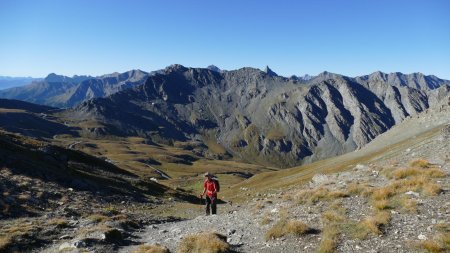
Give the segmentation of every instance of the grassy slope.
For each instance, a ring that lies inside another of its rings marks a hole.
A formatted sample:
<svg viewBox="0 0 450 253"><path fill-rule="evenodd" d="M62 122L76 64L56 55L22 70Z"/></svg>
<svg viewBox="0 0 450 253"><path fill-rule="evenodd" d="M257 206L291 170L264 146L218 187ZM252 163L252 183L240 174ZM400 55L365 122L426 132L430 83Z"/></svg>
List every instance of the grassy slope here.
<svg viewBox="0 0 450 253"><path fill-rule="evenodd" d="M159 182L172 188L179 187L188 190L200 191L201 185L198 183L203 181L202 174L207 171L211 172L219 176L222 185L227 186L233 185L243 181L245 178L240 174L245 173L253 175L262 172L273 170L262 166L234 161L208 159L197 156L192 151L181 148L170 146L158 146L145 144L144 139L137 137L131 137L127 138L119 138L111 140L102 139L70 138L66 139L62 138L55 141L60 145L67 146L72 143L82 141L75 148L92 155L108 158L117 166L136 175L145 180L150 180L151 177L160 178L158 174L153 171L158 168L172 178L168 180L160 180ZM150 164L146 164L147 160L151 160Z"/></svg>
<svg viewBox="0 0 450 253"><path fill-rule="evenodd" d="M378 142L373 145L369 145L361 150L353 152L340 156L323 160L310 164L274 172L261 173L241 183L235 185L231 188L225 190L222 194L225 198L240 202L244 200L250 195L254 195L257 193L267 192L271 190L284 189L309 181L316 174L334 173L347 170L352 168L358 164L363 163L369 163L375 160L388 158L394 154L407 148L427 141L427 139L439 133L444 125L439 125L422 131L420 130L412 131L408 134L397 135L398 138L387 138L390 136L384 136L385 142L389 142L388 145L381 145ZM242 192L242 188L248 189Z"/></svg>

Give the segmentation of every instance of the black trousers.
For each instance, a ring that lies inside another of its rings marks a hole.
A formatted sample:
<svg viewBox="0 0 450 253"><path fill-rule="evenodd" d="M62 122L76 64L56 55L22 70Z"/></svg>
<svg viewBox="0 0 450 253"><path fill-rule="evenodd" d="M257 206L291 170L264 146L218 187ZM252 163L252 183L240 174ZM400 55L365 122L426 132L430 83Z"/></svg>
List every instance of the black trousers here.
<svg viewBox="0 0 450 253"><path fill-rule="evenodd" d="M208 196L206 196L206 215L209 215L211 210L211 214L216 214L217 208L217 203L216 205L217 199L217 197L213 197L211 198Z"/></svg>

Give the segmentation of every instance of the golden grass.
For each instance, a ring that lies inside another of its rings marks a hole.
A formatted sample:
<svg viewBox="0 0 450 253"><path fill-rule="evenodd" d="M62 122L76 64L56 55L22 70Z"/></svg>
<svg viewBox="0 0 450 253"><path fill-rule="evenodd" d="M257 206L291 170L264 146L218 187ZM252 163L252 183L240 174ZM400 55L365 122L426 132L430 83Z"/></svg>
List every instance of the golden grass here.
<svg viewBox="0 0 450 253"><path fill-rule="evenodd" d="M322 214L322 220L326 223L333 223L331 222L338 223L343 222L345 219L345 217L340 213L335 210L329 210L323 213Z"/></svg>
<svg viewBox="0 0 450 253"><path fill-rule="evenodd" d="M111 219L109 217L102 214L93 214L87 217L88 219L98 223L102 223Z"/></svg>
<svg viewBox="0 0 450 253"><path fill-rule="evenodd" d="M394 189L388 186L384 187L383 187L376 189L375 188L372 192L372 197L374 201L386 200L387 199L393 196L395 193Z"/></svg>
<svg viewBox="0 0 450 253"><path fill-rule="evenodd" d="M435 253L439 253L450 252L450 231L448 228L449 224L447 222L447 229L440 233L436 235L433 239L429 239L422 242L420 242L419 246L426 250L428 252Z"/></svg>
<svg viewBox="0 0 450 253"><path fill-rule="evenodd" d="M416 167L411 167L413 168L401 168L396 170L392 172L392 177L396 179L401 179L406 178L410 176L413 176L422 174L421 169L420 169Z"/></svg>
<svg viewBox="0 0 450 253"><path fill-rule="evenodd" d="M64 228L68 226L68 222L67 219L61 218L52 218L54 219L50 219L47 223L50 225L51 225L55 226L59 228Z"/></svg>
<svg viewBox="0 0 450 253"><path fill-rule="evenodd" d="M416 200L408 197L409 196L400 196L393 198L393 200L392 201L394 206L400 208L400 212L401 211L408 213L416 213L417 211L417 204L418 204Z"/></svg>
<svg viewBox="0 0 450 253"><path fill-rule="evenodd" d="M265 235L265 239L268 240L279 238L289 234L293 234L297 236L300 236L305 234L309 232L310 228L303 222L298 220L294 220L280 219L274 226L267 231Z"/></svg>
<svg viewBox="0 0 450 253"><path fill-rule="evenodd" d="M385 211L378 211L374 216L370 217L367 218L361 221L357 224L354 232L354 236L359 239L366 239L369 235L373 234L378 235L378 234L382 234L382 227L388 225L390 221L391 218L389 212Z"/></svg>
<svg viewBox="0 0 450 253"><path fill-rule="evenodd" d="M392 183L388 186L393 191L397 193L403 193L409 191L421 192L429 196L434 196L439 194L442 190L440 186L435 183L431 181L431 178L425 175L419 175L415 176L401 180L397 180Z"/></svg>
<svg viewBox="0 0 450 253"><path fill-rule="evenodd" d="M428 252L435 253L440 253L447 252L443 250L445 250L440 243L434 240L426 240L422 242L421 241L420 246Z"/></svg>
<svg viewBox="0 0 450 253"><path fill-rule="evenodd" d="M346 197L348 197L348 194L342 191L338 190L334 191L330 191L329 189L322 187L318 187L318 188L302 190L295 195L295 198L298 200L300 204L307 203L311 203L313 204L318 202L319 201L328 201Z"/></svg>
<svg viewBox="0 0 450 253"><path fill-rule="evenodd" d="M322 239L320 243L319 247L317 251L319 253L331 253L336 251L337 246L339 242L339 238L340 230L338 226L334 224L333 224L326 226L323 230L322 235Z"/></svg>
<svg viewBox="0 0 450 253"><path fill-rule="evenodd" d="M18 238L26 236L35 231L39 228L36 224L25 219L16 219L4 226L0 227L0 252L6 251L7 248L12 245L14 241L17 237Z"/></svg>
<svg viewBox="0 0 450 253"><path fill-rule="evenodd" d="M384 199L379 200L373 202L373 207L375 207L375 209L379 210L383 210L390 209L391 207L388 200Z"/></svg>
<svg viewBox="0 0 450 253"><path fill-rule="evenodd" d="M176 253L222 253L230 252L230 245L224 241L225 236L214 233L206 232L201 233L189 235L183 238L183 239L178 246Z"/></svg>
<svg viewBox="0 0 450 253"><path fill-rule="evenodd" d="M446 176L445 172L440 169L436 168L431 168L425 167L427 168L417 167L411 167L409 168L403 168L395 170L394 170L390 176L391 177L395 179L403 179L408 177L417 176L425 176L431 178L441 178Z"/></svg>
<svg viewBox="0 0 450 253"><path fill-rule="evenodd" d="M419 159L412 161L410 164L411 167L415 167L426 168L430 166L430 164L427 160L423 159Z"/></svg>
<svg viewBox="0 0 450 253"><path fill-rule="evenodd" d="M141 245L136 249L133 251L131 252L134 253L169 253L170 251L164 246L158 244L155 244L151 245Z"/></svg>
<svg viewBox="0 0 450 253"><path fill-rule="evenodd" d="M371 188L366 184L357 183L353 182L354 183L350 183L347 187L348 194L353 195L359 195L366 196L370 194L371 192Z"/></svg>

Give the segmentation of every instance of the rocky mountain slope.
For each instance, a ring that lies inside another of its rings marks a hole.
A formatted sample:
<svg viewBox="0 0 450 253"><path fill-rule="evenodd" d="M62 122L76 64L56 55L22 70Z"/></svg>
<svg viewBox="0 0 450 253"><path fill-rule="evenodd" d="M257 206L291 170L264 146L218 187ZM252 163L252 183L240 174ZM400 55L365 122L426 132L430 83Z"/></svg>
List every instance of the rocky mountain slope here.
<svg viewBox="0 0 450 253"><path fill-rule="evenodd" d="M232 71L220 71L197 68L187 68L180 65L173 65L147 78L145 84L119 92L108 97L87 101L72 109L66 111L67 118L72 114L79 122L93 120L103 122L103 127L97 127L91 131L100 135L137 135L151 139L155 142L169 142L175 140L201 140L214 139L231 154L248 161L285 167L313 161L345 153L362 147L376 137L404 119L420 112L438 103L449 94L450 81L420 74L405 75L400 73L386 74L377 72L367 76L353 78L325 72L309 80L280 77L268 67L266 71L250 68L244 68Z"/></svg>
<svg viewBox="0 0 450 253"><path fill-rule="evenodd" d="M161 203L163 198L170 198L180 202L195 198L183 192L179 192L153 181L144 180L134 173L118 167L102 158L89 155L80 151L53 145L45 141L6 132L1 130L0 138L0 252L40 252L53 243L79 237L105 236L96 240L82 241L79 245L89 245L96 252L112 252L120 245L127 245L130 241L130 232L137 229L150 220L156 221L163 219L148 212ZM124 213L119 212L126 209Z"/></svg>
<svg viewBox="0 0 450 253"><path fill-rule="evenodd" d="M148 73L138 70L132 70L124 73L115 73L98 77L82 76L67 77L54 74L50 74L43 81L35 81L28 85L24 86L1 90L0 95L1 98L16 99L34 103L58 107L70 107L78 104L81 102L92 98L108 96L118 91L129 88L133 86L141 84L146 80Z"/></svg>
<svg viewBox="0 0 450 253"><path fill-rule="evenodd" d="M220 246L231 252L400 252L448 252L450 246L448 242L450 223L448 215L450 211L450 197L449 193L450 177L449 157L450 131L450 104L447 102L402 123L374 140L373 144L353 153L365 153L365 159L348 156L332 158L325 168L321 162L291 169L293 173L287 175L285 170L261 174L248 181L257 181L258 184L245 183L233 186L234 190L245 196L244 202L219 205L219 214L205 217L198 211L198 217L189 220L150 224L143 233L136 233L143 245L120 248L120 252L139 252L144 249L166 248L172 252L185 252L186 245L193 247L198 244L215 253L218 248L217 243L207 243L200 239L206 235L222 234L225 245ZM341 163L344 158L349 162L337 173L325 173ZM291 180L292 184L288 186L281 186L284 180ZM274 177L280 182L277 186L271 183Z"/></svg>

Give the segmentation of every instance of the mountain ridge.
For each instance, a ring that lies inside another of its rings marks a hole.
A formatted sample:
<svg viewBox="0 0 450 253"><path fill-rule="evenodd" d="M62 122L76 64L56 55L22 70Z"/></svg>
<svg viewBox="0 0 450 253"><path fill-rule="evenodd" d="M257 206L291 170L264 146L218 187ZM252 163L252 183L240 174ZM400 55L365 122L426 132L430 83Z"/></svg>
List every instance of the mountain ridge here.
<svg viewBox="0 0 450 253"><path fill-rule="evenodd" d="M407 83L394 81L353 78L327 72L322 73L308 81L299 80L273 75L255 68L243 68L236 70L219 72L201 68L188 68L181 65L171 65L162 72L148 77L145 84L121 91L105 98L86 101L66 112L82 120L98 120L104 122L105 127L93 130L103 134L137 135L158 141L189 140L204 140L210 135L231 154L256 162L286 167L345 153L360 148L407 117L414 115L437 103L449 94L449 81L443 80L438 87L432 83L436 79L423 79L419 82L412 78L403 78Z"/></svg>

